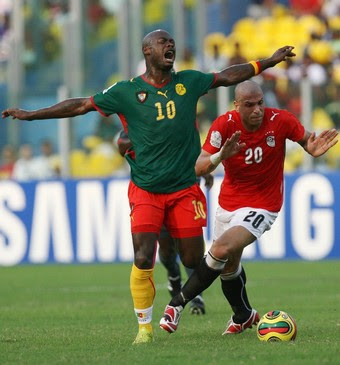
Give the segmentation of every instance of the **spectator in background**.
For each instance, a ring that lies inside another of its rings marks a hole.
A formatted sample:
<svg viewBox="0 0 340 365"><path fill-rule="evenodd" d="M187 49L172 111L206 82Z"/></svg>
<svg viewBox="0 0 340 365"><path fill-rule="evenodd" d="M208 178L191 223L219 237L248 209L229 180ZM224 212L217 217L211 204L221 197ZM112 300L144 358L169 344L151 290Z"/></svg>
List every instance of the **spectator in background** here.
<svg viewBox="0 0 340 365"><path fill-rule="evenodd" d="M10 13L5 13L1 14L0 12L0 62L4 62L8 59L10 51Z"/></svg>
<svg viewBox="0 0 340 365"><path fill-rule="evenodd" d="M305 78L308 80L313 88L313 93L315 100L318 106L325 101L325 96L324 87L327 83L328 77L326 68L322 65L314 61L306 49L301 65L300 63L294 63L289 59L289 66L286 71L288 79L294 83L299 83Z"/></svg>
<svg viewBox="0 0 340 365"><path fill-rule="evenodd" d="M289 0L289 4L291 9L293 10L295 14L299 15L308 14L319 14L323 3L323 0Z"/></svg>
<svg viewBox="0 0 340 365"><path fill-rule="evenodd" d="M340 13L340 4L339 0L323 0L321 8L321 15L326 18L329 18Z"/></svg>
<svg viewBox="0 0 340 365"><path fill-rule="evenodd" d="M53 154L53 147L51 141L47 140L43 140L40 145L40 155L33 157L32 161L33 177L35 179L47 179L54 178L60 176L60 162L59 157Z"/></svg>
<svg viewBox="0 0 340 365"><path fill-rule="evenodd" d="M340 128L340 102L339 104L340 96L340 79L339 77L339 82L334 85L329 94L330 95L330 99L326 106L325 105L325 110L332 119L336 128L339 130Z"/></svg>
<svg viewBox="0 0 340 365"><path fill-rule="evenodd" d="M87 10L87 13L89 22L94 28L98 26L103 18L106 17L107 13L105 9L102 5L100 0L90 0Z"/></svg>
<svg viewBox="0 0 340 365"><path fill-rule="evenodd" d="M5 145L2 150L2 158L0 168L0 179L8 179L12 177L13 170L16 159L16 153L14 147L10 145Z"/></svg>
<svg viewBox="0 0 340 365"><path fill-rule="evenodd" d="M234 52L232 56L229 60L228 66L234 65L236 64L243 63L247 62L246 58L242 55L241 47L239 42L235 42L234 45Z"/></svg>
<svg viewBox="0 0 340 365"><path fill-rule="evenodd" d="M207 72L215 72L222 69L226 68L228 64L228 58L222 53L221 52L221 48L219 44L215 43L212 47L212 54L206 53L204 57L204 70Z"/></svg>
<svg viewBox="0 0 340 365"><path fill-rule="evenodd" d="M273 9L276 4L276 0L252 0L250 5L249 5L247 10L247 14L249 17L257 19L262 17L271 16Z"/></svg>
<svg viewBox="0 0 340 365"><path fill-rule="evenodd" d="M20 181L29 181L35 179L34 175L33 158L33 153L32 148L30 144L24 144L20 147L19 152L19 157L17 161L15 163L13 169L12 178L17 180Z"/></svg>
<svg viewBox="0 0 340 365"><path fill-rule="evenodd" d="M183 58L177 62L175 67L173 68L177 71L190 70L197 69L197 63L195 57L191 48L187 47L184 50L183 54Z"/></svg>

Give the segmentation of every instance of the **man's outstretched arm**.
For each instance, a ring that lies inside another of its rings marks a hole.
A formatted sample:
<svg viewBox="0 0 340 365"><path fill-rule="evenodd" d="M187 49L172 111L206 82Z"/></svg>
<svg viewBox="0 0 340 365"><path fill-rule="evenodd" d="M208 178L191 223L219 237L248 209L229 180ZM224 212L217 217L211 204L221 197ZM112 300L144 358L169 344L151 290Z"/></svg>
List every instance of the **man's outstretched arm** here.
<svg viewBox="0 0 340 365"><path fill-rule="evenodd" d="M229 86L246 80L260 73L266 69L274 66L279 63L283 61L288 57L293 57L296 55L291 51L295 48L292 46L284 46L286 47L279 48L271 57L257 61L252 61L248 63L241 64L235 65L230 66L216 74L216 81L211 87L214 88L221 86Z"/></svg>
<svg viewBox="0 0 340 365"><path fill-rule="evenodd" d="M90 97L85 97L83 98L70 98L46 108L39 109L30 111L17 108L8 108L2 112L2 118L6 118L10 116L14 119L25 120L31 121L32 120L50 119L55 118L61 118L72 117L85 114L91 111L94 111L95 109L91 101Z"/></svg>
<svg viewBox="0 0 340 365"><path fill-rule="evenodd" d="M319 157L325 153L339 141L337 139L338 133L335 129L326 130L320 133L320 135L316 136L315 132L311 133L306 130L303 139L298 142L305 150L307 152L314 157Z"/></svg>
<svg viewBox="0 0 340 365"><path fill-rule="evenodd" d="M196 162L195 171L197 176L203 176L210 173L215 170L219 163L223 160L225 160L240 152L245 146L245 143L239 143L239 140L241 133L240 131L237 131L229 138L225 142L220 151L214 154L211 154L206 151L202 149L200 154Z"/></svg>

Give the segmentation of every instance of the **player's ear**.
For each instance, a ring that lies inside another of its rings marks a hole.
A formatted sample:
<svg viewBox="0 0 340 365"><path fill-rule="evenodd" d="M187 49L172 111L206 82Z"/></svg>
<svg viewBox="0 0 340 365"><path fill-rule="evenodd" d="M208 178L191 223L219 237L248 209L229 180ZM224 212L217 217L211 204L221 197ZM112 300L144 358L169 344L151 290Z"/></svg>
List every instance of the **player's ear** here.
<svg viewBox="0 0 340 365"><path fill-rule="evenodd" d="M239 112L239 103L236 101L234 101L235 110L238 112Z"/></svg>
<svg viewBox="0 0 340 365"><path fill-rule="evenodd" d="M151 53L151 47L149 44L148 46L144 46L142 50L144 56L146 55L150 55Z"/></svg>

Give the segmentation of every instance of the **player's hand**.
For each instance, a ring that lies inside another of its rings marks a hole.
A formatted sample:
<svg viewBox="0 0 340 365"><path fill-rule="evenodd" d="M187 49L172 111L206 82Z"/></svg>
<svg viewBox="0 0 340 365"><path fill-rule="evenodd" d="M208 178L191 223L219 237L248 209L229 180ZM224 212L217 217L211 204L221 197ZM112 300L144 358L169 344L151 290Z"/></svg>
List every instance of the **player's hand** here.
<svg viewBox="0 0 340 365"><path fill-rule="evenodd" d="M291 51L295 48L292 46L285 46L281 48L280 48L277 50L275 52L270 58L269 60L273 63L273 66L285 60L286 60L287 57L293 57L297 55Z"/></svg>
<svg viewBox="0 0 340 365"><path fill-rule="evenodd" d="M241 131L236 131L231 137L227 139L223 146L221 150L221 160L224 160L238 153L246 146L245 143L239 143L240 135L241 135Z"/></svg>
<svg viewBox="0 0 340 365"><path fill-rule="evenodd" d="M214 182L214 176L212 174L208 173L208 174L203 175L203 177L205 180L205 186L209 191L212 187Z"/></svg>
<svg viewBox="0 0 340 365"><path fill-rule="evenodd" d="M315 132L311 133L307 141L306 148L305 148L308 153L309 153L314 157L318 157L322 155L326 152L338 142L336 138L338 134L338 133L335 128L330 130L327 130L320 133L320 135L316 137L316 136Z"/></svg>
<svg viewBox="0 0 340 365"><path fill-rule="evenodd" d="M12 116L13 119L26 120L32 120L31 116L31 112L16 108L12 108L2 111L2 118L6 118L10 116Z"/></svg>

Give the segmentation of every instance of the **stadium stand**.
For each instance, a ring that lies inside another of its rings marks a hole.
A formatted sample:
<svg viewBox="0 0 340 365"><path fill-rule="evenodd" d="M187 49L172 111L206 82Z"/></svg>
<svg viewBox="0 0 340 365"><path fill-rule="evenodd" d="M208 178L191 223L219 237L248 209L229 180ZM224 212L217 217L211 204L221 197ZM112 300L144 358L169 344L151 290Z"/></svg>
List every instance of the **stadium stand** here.
<svg viewBox="0 0 340 365"><path fill-rule="evenodd" d="M269 70L257 79L263 86L268 104L287 109L301 117L302 103L300 89L301 80L307 77L312 84L313 127L317 130L331 126L340 129L339 97L340 93L340 10L334 1L321 2L316 0L306 1L243 1L236 10L229 2L213 1L206 2L206 17L208 33L205 38L203 58L198 58L193 40L194 36L194 25L195 1L185 0L184 7L186 26L186 45L185 58L177 60L177 69L196 67L206 71L215 71L230 64L265 57L282 44L294 44L297 58L283 67ZM67 0L43 1L39 7L36 2L24 2L25 33L23 59L25 77L20 97L22 105L27 105L39 99L39 105L56 102L56 89L63 83L62 28L69 11ZM87 94L92 94L119 80L117 37L118 16L113 7L107 7L107 3L99 0L84 0L83 4L84 14L83 28L84 46L83 56L84 64L83 91ZM75 177L109 176L127 171L113 147L111 155L99 153L97 148L88 148L82 143L87 139L100 139L104 144L109 140L101 136L98 130L99 121L87 116L74 124L71 159L71 175ZM11 7L0 10L0 107L6 108L9 92L6 75L9 49ZM164 28L172 31L171 0L144 0L143 4L143 34L155 28ZM16 149L22 144L36 145L43 139L48 137L56 147L58 137L54 129L40 126L26 133L23 126ZM213 91L201 100L199 120L204 132L206 124L217 116L216 95ZM297 151L287 148L286 171L294 171L303 165L301 154ZM337 147L322 163L324 168L339 169L339 151ZM1 124L0 129L0 146L2 150L7 144L8 124ZM1 164L6 162L3 156Z"/></svg>

